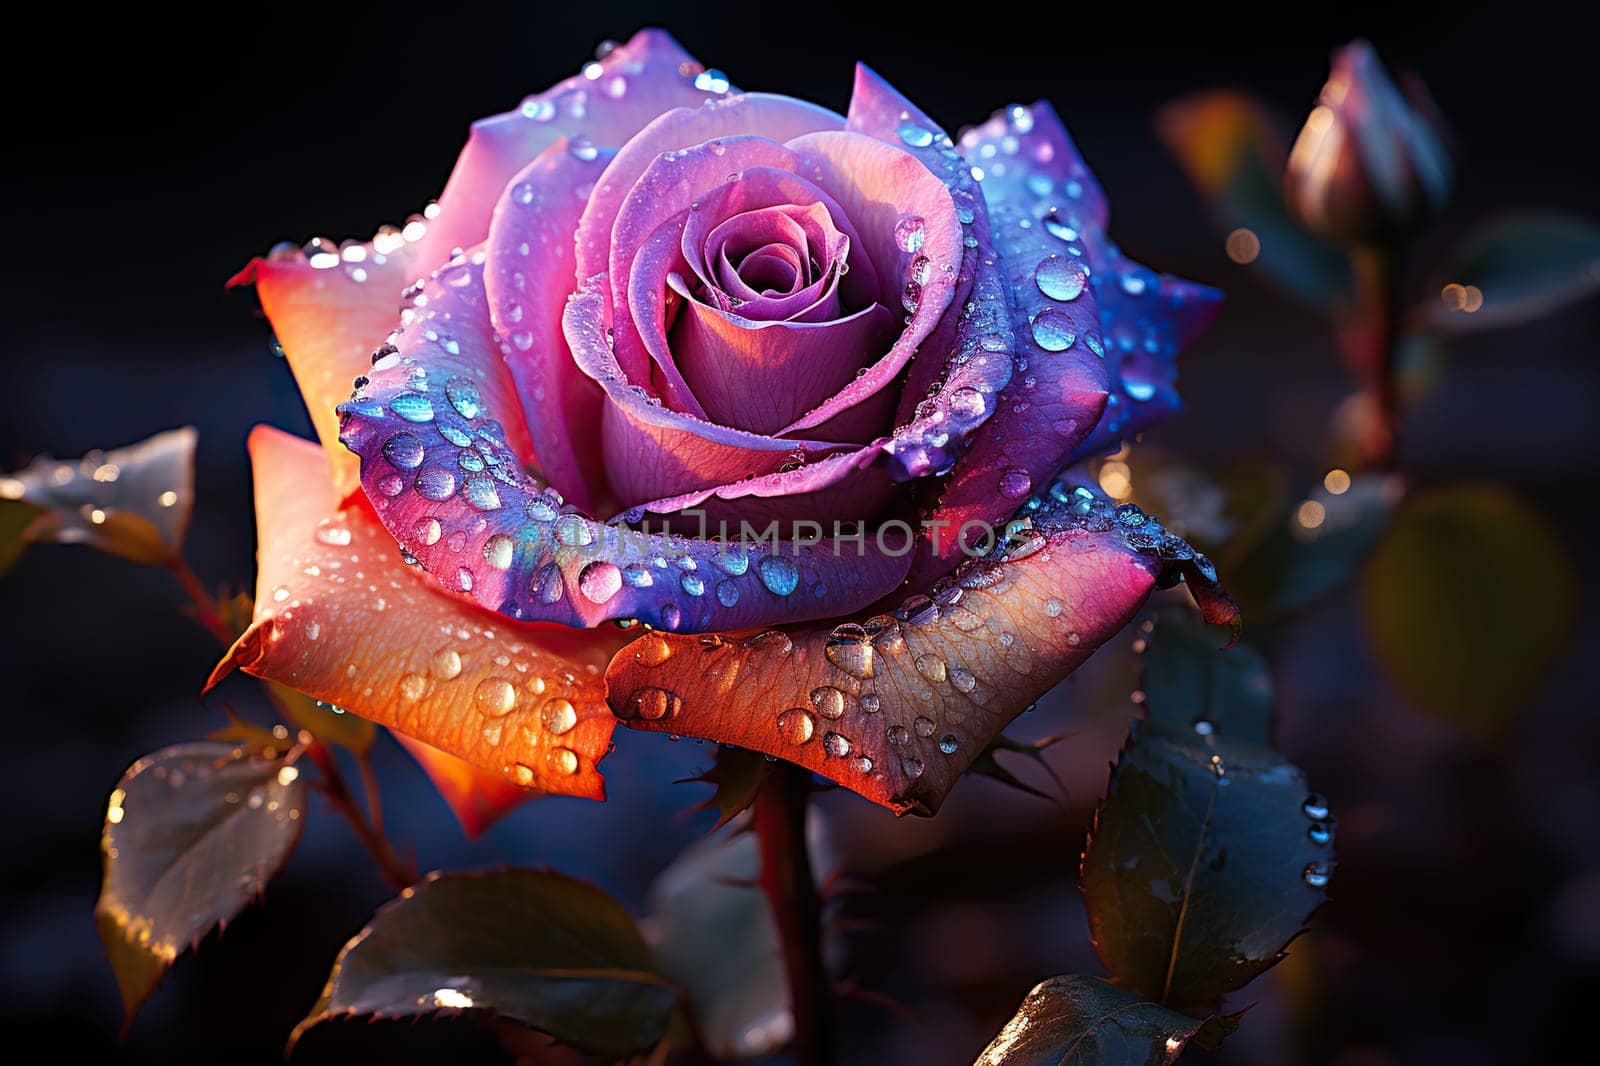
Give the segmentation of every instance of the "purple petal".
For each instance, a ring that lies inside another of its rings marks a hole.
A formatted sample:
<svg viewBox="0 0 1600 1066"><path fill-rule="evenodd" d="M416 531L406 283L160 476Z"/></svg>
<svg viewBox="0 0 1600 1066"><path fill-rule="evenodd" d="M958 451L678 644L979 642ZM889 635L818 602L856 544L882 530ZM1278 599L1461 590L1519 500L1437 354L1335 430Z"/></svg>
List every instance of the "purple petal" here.
<svg viewBox="0 0 1600 1066"><path fill-rule="evenodd" d="M395 351L375 364L364 387L341 410L343 443L361 457L362 483L383 525L438 586L512 618L590 627L609 619L638 619L669 631L740 627L826 617L858 609L896 586L904 575L910 557L868 542L859 555L852 544L754 543L745 550L704 540L643 534L560 510L560 499L527 476L506 436L521 419L513 385L488 319L480 267L474 259L454 262L426 282L427 303L404 312L405 329L394 336Z"/></svg>
<svg viewBox="0 0 1600 1066"><path fill-rule="evenodd" d="M611 154L561 139L544 151L506 186L491 223L484 277L493 326L509 347L505 358L528 422L537 467L550 484L578 508L592 513L604 505L605 476L600 461L601 390L577 369L562 333L561 316L571 289L572 233L585 204L580 194L600 176Z"/></svg>
<svg viewBox="0 0 1600 1066"><path fill-rule="evenodd" d="M694 108L720 94L694 85L702 68L667 32L646 28L576 75L539 94L527 97L518 109L477 121L438 201L439 211L420 244L418 262L430 268L448 259L452 249L476 246L486 238L492 214L509 180L560 138L582 138L597 146L621 146L668 108Z"/></svg>

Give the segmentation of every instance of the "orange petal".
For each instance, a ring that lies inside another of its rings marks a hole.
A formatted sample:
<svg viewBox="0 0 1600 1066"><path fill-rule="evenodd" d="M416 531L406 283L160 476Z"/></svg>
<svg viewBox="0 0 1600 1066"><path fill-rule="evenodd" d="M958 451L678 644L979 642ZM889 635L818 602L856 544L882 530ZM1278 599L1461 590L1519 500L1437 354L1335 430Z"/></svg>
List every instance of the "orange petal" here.
<svg viewBox="0 0 1600 1066"><path fill-rule="evenodd" d="M252 261L230 281L230 285L254 284L266 315L280 343L325 450L340 498L359 487L359 460L339 443L337 405L351 395L353 379L370 368L373 353L398 324L402 292L422 271L417 261L416 246L389 239L381 253L369 241L359 261L342 262L336 249L323 250L309 257L291 246Z"/></svg>
<svg viewBox="0 0 1600 1066"><path fill-rule="evenodd" d="M468 839L477 839L493 824L520 804L544 794L539 791L520 787L501 775L488 772L462 759L400 733L393 733L396 740L416 759L455 814Z"/></svg>
<svg viewBox="0 0 1600 1066"><path fill-rule="evenodd" d="M935 811L957 778L1008 723L1127 623L1155 585L1192 572L1197 585L1215 576L1208 562L1135 508L1115 510L1070 472L1010 524L1004 544L988 558L970 561L924 595L911 596L894 612L857 623L701 636L648 633L620 652L607 670L610 705L630 726L735 744L793 761L898 811Z"/></svg>
<svg viewBox="0 0 1600 1066"><path fill-rule="evenodd" d="M260 426L251 434L259 544L259 570L254 621L214 672L208 687L236 666L347 709L530 789L603 799L603 781L595 766L608 749L614 721L605 704L602 666L621 640L616 634L578 631L554 625L519 624L431 588L400 559L394 542L359 494L342 503L325 476L316 446L276 430Z"/></svg>

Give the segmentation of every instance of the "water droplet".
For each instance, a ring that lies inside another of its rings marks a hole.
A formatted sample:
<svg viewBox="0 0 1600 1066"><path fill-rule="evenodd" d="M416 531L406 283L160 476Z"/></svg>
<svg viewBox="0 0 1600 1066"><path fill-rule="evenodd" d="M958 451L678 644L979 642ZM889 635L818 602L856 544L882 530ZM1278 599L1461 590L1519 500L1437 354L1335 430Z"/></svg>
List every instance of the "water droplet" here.
<svg viewBox="0 0 1600 1066"><path fill-rule="evenodd" d="M470 477L463 487L463 494L472 505L481 511L497 510L502 506L494 480L487 476Z"/></svg>
<svg viewBox="0 0 1600 1066"><path fill-rule="evenodd" d="M986 405L982 394L975 387L963 386L952 393L949 402L950 411L956 416L966 419L976 419L982 415Z"/></svg>
<svg viewBox="0 0 1600 1066"><path fill-rule="evenodd" d="M1309 827L1307 833L1309 839L1318 846L1325 846L1331 842L1334 835L1332 828L1325 822L1316 822Z"/></svg>
<svg viewBox="0 0 1600 1066"><path fill-rule="evenodd" d="M568 775L576 773L579 767L579 759L575 752L565 747L551 748L547 756L547 760L552 769L559 773Z"/></svg>
<svg viewBox="0 0 1600 1066"><path fill-rule="evenodd" d="M857 678L871 677L874 669L874 650L866 631L859 625L847 623L836 627L830 634L825 644L825 655L835 667Z"/></svg>
<svg viewBox="0 0 1600 1066"><path fill-rule="evenodd" d="M851 749L851 743L849 739L841 734L834 732L828 732L823 739L823 747L827 755L834 757L844 757L848 755Z"/></svg>
<svg viewBox="0 0 1600 1066"><path fill-rule="evenodd" d="M1202 717L1195 720L1192 725L1193 730L1198 736L1207 737L1215 734L1215 727L1214 723L1207 719Z"/></svg>
<svg viewBox="0 0 1600 1066"><path fill-rule="evenodd" d="M424 455L424 447L420 438L411 432L400 432L389 437L382 447L382 453L389 462L400 469L411 470L421 465Z"/></svg>
<svg viewBox="0 0 1600 1066"><path fill-rule="evenodd" d="M352 537L349 529L341 525L332 524L333 520L325 518L319 525L314 535L317 541L324 544L337 547L347 546L351 543Z"/></svg>
<svg viewBox="0 0 1600 1066"><path fill-rule="evenodd" d="M819 686L810 692L810 703L820 716L830 719L839 719L846 709L846 696L840 689L830 686Z"/></svg>
<svg viewBox="0 0 1600 1066"><path fill-rule="evenodd" d="M1000 491L1005 496L1012 499L1017 499L1028 495L1032 488L1032 478L1026 470L1019 468L1012 468L1002 475L999 482Z"/></svg>
<svg viewBox="0 0 1600 1066"><path fill-rule="evenodd" d="M585 566L579 576L579 591L593 603L602 604L606 602L619 591L622 585L622 575L620 569L609 561L594 561Z"/></svg>
<svg viewBox="0 0 1600 1066"><path fill-rule="evenodd" d="M1048 307L1039 312L1032 321L1031 330L1034 339L1038 346L1046 351L1056 352L1066 350L1075 342L1076 335L1069 317L1060 309Z"/></svg>
<svg viewBox="0 0 1600 1066"><path fill-rule="evenodd" d="M671 644L658 634L649 634L635 642L633 656L635 661L646 667L657 667L671 657L672 651Z"/></svg>
<svg viewBox="0 0 1600 1066"><path fill-rule="evenodd" d="M667 603L660 609L660 621L663 628L670 630L675 630L681 625L682 615L681 609L674 603Z"/></svg>
<svg viewBox="0 0 1600 1066"><path fill-rule="evenodd" d="M909 753L902 753L899 757L899 764L902 774L910 780L916 780L924 771L923 761L916 755Z"/></svg>
<svg viewBox="0 0 1600 1066"><path fill-rule="evenodd" d="M866 693L861 697L860 702L863 711L870 714L874 713L878 713L881 708L881 698L875 693Z"/></svg>
<svg viewBox="0 0 1600 1066"><path fill-rule="evenodd" d="M890 743L896 745L903 745L909 742L910 738L910 733L903 725L894 725L887 728L886 732L886 736Z"/></svg>
<svg viewBox="0 0 1600 1066"><path fill-rule="evenodd" d="M442 526L436 518L426 517L417 520L413 529L414 537L425 546L435 545L442 537Z"/></svg>
<svg viewBox="0 0 1600 1066"><path fill-rule="evenodd" d="M1325 888L1331 880L1331 869L1327 864L1320 861L1313 861L1305 866L1303 873L1304 880L1307 885L1314 888Z"/></svg>
<svg viewBox="0 0 1600 1066"><path fill-rule="evenodd" d="M1041 260L1035 271L1035 280L1038 287L1046 296L1059 301L1071 301L1077 299L1086 288L1087 272L1081 263L1074 259L1054 255Z"/></svg>
<svg viewBox="0 0 1600 1066"><path fill-rule="evenodd" d="M509 569L513 561L515 545L513 540L509 536L502 534L494 534L486 541L483 548L483 556L490 566L497 570L504 571Z"/></svg>
<svg viewBox="0 0 1600 1066"><path fill-rule="evenodd" d="M900 123L897 130L899 138L907 145L920 148L930 146L934 140L934 135L932 131L913 122L908 119Z"/></svg>
<svg viewBox="0 0 1600 1066"><path fill-rule="evenodd" d="M430 422L434 417L434 410L431 402L426 396L412 392L405 392L394 397L390 402L390 409L401 418L414 423Z"/></svg>
<svg viewBox="0 0 1600 1066"><path fill-rule="evenodd" d="M429 467L422 470L416 478L415 487L418 493L428 500L441 501L448 499L453 495L456 485L455 477L449 470L438 467Z"/></svg>
<svg viewBox="0 0 1600 1066"><path fill-rule="evenodd" d="M914 664L918 672L924 677L931 681L938 683L945 681L948 675L947 665L944 659L936 655L930 653L918 655L914 660Z"/></svg>
<svg viewBox="0 0 1600 1066"><path fill-rule="evenodd" d="M474 704L479 712L490 717L501 717L509 713L515 707L516 693L514 686L504 679L490 677L480 682L474 691Z"/></svg>
<svg viewBox="0 0 1600 1066"><path fill-rule="evenodd" d="M480 394L475 384L465 377L453 377L446 382L445 389L446 398L463 418L472 419L477 417L483 408Z"/></svg>
<svg viewBox="0 0 1600 1066"><path fill-rule="evenodd" d="M625 715L649 721L656 721L676 714L679 701L676 695L658 687L647 687L637 691L631 695L625 706Z"/></svg>
<svg viewBox="0 0 1600 1066"><path fill-rule="evenodd" d="M813 716L803 708L790 708L780 713L777 719L777 727L781 737L791 743L798 745L808 742L814 734L815 724Z"/></svg>
<svg viewBox="0 0 1600 1066"><path fill-rule="evenodd" d="M571 701L563 697L553 697L545 702L540 711L540 721L546 731L557 736L567 733L575 726L577 721L576 710Z"/></svg>
<svg viewBox="0 0 1600 1066"><path fill-rule="evenodd" d="M799 582L799 569L791 559L778 555L769 555L761 558L757 567L762 584L775 596L787 596L794 592Z"/></svg>
<svg viewBox="0 0 1600 1066"><path fill-rule="evenodd" d="M693 597L700 597L704 592L705 588L703 579L697 573L685 572L680 577L680 585L684 592Z"/></svg>
<svg viewBox="0 0 1600 1066"><path fill-rule="evenodd" d="M1078 240L1079 236L1078 231L1055 215L1051 215L1045 219L1043 224L1046 231L1056 238L1070 243Z"/></svg>
<svg viewBox="0 0 1600 1066"><path fill-rule="evenodd" d="M1329 817L1330 809L1326 798L1319 794L1313 793L1304 800L1301 808L1304 815L1314 821L1324 821Z"/></svg>
<svg viewBox="0 0 1600 1066"><path fill-rule="evenodd" d="M793 643L788 635L778 630L766 630L744 641L741 647L767 655L788 655L793 649Z"/></svg>
<svg viewBox="0 0 1600 1066"><path fill-rule="evenodd" d="M416 674L408 674L403 676L399 684L400 691L403 698L409 701L415 701L421 698L426 691L427 683L425 678Z"/></svg>
<svg viewBox="0 0 1600 1066"><path fill-rule="evenodd" d="M519 785L523 787L531 787L536 780L537 776L531 767L518 763L511 768L511 778Z"/></svg>
<svg viewBox="0 0 1600 1066"><path fill-rule="evenodd" d="M716 94L724 94L729 91L731 84L726 74L714 68L703 71L696 75L693 83L696 89Z"/></svg>
<svg viewBox="0 0 1600 1066"><path fill-rule="evenodd" d="M977 681L975 675L964 669L957 668L950 671L949 679L952 685L959 691L965 693L972 693L976 687Z"/></svg>
<svg viewBox="0 0 1600 1066"><path fill-rule="evenodd" d="M939 740L938 747L942 753L948 755L952 755L956 753L959 747L959 740L952 734L947 734Z"/></svg>
<svg viewBox="0 0 1600 1066"><path fill-rule="evenodd" d="M429 669L434 676L442 680L451 680L461 673L463 666L460 654L453 649L444 649L439 652L431 659Z"/></svg>
<svg viewBox="0 0 1600 1066"><path fill-rule="evenodd" d="M925 716L919 716L914 719L913 728L917 735L924 738L931 737L935 731L936 726L932 719Z"/></svg>
<svg viewBox="0 0 1600 1066"><path fill-rule="evenodd" d="M921 216L907 215L899 219L894 229L894 236L897 246L903 251L910 253L919 252L924 243L926 236L925 221Z"/></svg>

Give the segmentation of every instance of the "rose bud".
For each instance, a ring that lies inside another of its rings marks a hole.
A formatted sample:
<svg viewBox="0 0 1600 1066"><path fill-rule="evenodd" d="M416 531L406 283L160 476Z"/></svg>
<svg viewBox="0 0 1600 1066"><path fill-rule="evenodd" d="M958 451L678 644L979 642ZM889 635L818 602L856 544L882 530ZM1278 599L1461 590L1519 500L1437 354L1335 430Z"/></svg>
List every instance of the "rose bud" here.
<svg viewBox="0 0 1600 1066"><path fill-rule="evenodd" d="M1451 169L1435 109L1420 81L1408 76L1404 93L1390 79L1372 45L1360 39L1334 52L1332 71L1290 154L1284 188L1290 211L1313 233L1339 243L1370 243L1406 233L1442 211L1449 193Z"/></svg>

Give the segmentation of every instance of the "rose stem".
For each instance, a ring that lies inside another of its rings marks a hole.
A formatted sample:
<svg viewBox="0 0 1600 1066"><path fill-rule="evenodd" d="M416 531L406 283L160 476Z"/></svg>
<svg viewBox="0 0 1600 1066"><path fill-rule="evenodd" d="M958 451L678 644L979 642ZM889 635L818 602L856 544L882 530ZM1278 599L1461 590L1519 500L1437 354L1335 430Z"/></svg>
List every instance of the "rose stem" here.
<svg viewBox="0 0 1600 1066"><path fill-rule="evenodd" d="M196 619L226 648L232 645L235 638L223 621L219 604L182 556L174 556L167 567L194 605Z"/></svg>
<svg viewBox="0 0 1600 1066"><path fill-rule="evenodd" d="M761 860L760 884L768 899L780 939L794 1019L793 1060L796 1066L823 1066L833 1061L831 991L823 962L821 946L821 905L812 873L805 835L807 797L811 789L810 774L801 768L780 762L761 785L752 810Z"/></svg>
<svg viewBox="0 0 1600 1066"><path fill-rule="evenodd" d="M305 752L317 765L323 776L323 790L335 807L350 824L355 834L377 864L384 879L399 889L416 882L416 872L395 851L384 830L381 802L376 780L365 754L358 756L362 781L371 815L371 822L354 799L333 756L322 743L316 742ZM235 637L223 622L219 605L184 558L177 556L167 564L169 569L194 604L196 618L226 649L233 644Z"/></svg>
<svg viewBox="0 0 1600 1066"><path fill-rule="evenodd" d="M306 755L315 762L322 774L322 790L332 804L349 822L358 839L374 859L384 880L397 889L404 889L417 881L416 871L409 862L401 859L386 836L367 819L348 788L331 752L322 742L314 742L307 748Z"/></svg>
<svg viewBox="0 0 1600 1066"><path fill-rule="evenodd" d="M1374 469L1392 471L1397 466L1397 439L1400 426L1402 401L1397 361L1404 324L1403 287L1406 255L1402 242L1360 247L1352 255L1357 291L1360 345L1356 361L1365 374L1379 416L1379 439L1367 442L1367 460Z"/></svg>

